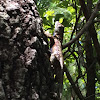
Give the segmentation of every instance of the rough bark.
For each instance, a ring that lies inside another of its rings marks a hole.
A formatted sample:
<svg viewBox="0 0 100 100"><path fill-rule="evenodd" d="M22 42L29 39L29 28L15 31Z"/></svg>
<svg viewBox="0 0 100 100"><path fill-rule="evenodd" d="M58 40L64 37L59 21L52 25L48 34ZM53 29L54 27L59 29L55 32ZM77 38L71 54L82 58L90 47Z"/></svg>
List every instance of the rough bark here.
<svg viewBox="0 0 100 100"><path fill-rule="evenodd" d="M36 6L33 0L0 0L0 100L58 100L56 96L57 87L55 82L54 81L52 71L49 60L47 52L48 52L47 40L44 34L43 35L42 24L42 20L39 16Z"/></svg>

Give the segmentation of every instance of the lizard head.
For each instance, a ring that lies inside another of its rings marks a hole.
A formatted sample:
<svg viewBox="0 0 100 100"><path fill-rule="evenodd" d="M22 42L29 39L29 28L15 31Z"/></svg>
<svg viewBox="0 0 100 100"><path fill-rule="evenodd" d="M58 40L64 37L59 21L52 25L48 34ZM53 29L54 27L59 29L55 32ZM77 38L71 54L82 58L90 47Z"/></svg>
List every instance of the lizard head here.
<svg viewBox="0 0 100 100"><path fill-rule="evenodd" d="M64 27L59 21L56 21L55 23L55 27L54 36L56 36L58 38L62 41L63 39Z"/></svg>

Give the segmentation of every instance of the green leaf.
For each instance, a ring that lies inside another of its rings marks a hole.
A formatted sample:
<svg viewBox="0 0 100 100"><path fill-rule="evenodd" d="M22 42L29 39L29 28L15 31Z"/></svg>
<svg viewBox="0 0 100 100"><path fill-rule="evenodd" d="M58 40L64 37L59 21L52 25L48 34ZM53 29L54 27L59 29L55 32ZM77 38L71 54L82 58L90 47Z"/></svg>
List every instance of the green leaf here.
<svg viewBox="0 0 100 100"><path fill-rule="evenodd" d="M58 21L59 19L64 17L64 15L62 14L56 14L55 17L55 21Z"/></svg>
<svg viewBox="0 0 100 100"><path fill-rule="evenodd" d="M72 26L71 25L66 17L65 19L64 17L62 24L66 27Z"/></svg>
<svg viewBox="0 0 100 100"><path fill-rule="evenodd" d="M70 2L66 1L62 1L56 6L63 8L67 8L68 7L68 3Z"/></svg>

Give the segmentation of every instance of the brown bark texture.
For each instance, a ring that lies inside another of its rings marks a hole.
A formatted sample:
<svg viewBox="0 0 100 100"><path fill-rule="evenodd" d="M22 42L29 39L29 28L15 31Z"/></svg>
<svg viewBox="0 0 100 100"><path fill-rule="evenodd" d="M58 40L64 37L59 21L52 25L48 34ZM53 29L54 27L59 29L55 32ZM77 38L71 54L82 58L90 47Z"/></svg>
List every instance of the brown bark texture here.
<svg viewBox="0 0 100 100"><path fill-rule="evenodd" d="M42 20L39 16L35 3L33 0L0 0L0 100L58 100L56 95L57 89L57 85L54 80L52 70L50 64L49 58L47 53L48 53L47 39L43 32L42 25Z"/></svg>
<svg viewBox="0 0 100 100"><path fill-rule="evenodd" d="M86 96L86 100L95 100L95 79L96 75L95 68L96 68L95 64L95 60L94 60L95 58L93 54L93 52L92 41L90 40L93 40L95 51L96 49L98 63L100 63L100 51L99 53L100 49L100 45L97 38L97 34L95 29L94 24L91 24L88 30L85 38L86 40L85 45L86 55L87 69L86 67L87 73L87 80L86 89L87 91ZM92 0L87 0L87 5L86 5L84 0L80 0L80 2L82 9L84 15L86 19L87 22L89 18L91 16L92 8Z"/></svg>

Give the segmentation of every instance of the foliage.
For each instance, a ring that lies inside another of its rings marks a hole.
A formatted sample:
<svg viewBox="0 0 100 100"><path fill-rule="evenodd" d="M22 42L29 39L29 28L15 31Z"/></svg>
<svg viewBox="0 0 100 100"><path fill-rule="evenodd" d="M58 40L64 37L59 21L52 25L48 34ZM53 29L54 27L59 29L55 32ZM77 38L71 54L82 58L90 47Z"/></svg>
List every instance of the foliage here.
<svg viewBox="0 0 100 100"><path fill-rule="evenodd" d="M39 13L43 20L43 26L44 30L49 30L50 33L53 33L54 29L54 25L55 21L59 20L65 27L64 32L65 32L64 35L63 45L71 40L71 34L73 39L80 30L86 22L84 15L81 12L81 15L78 21L76 29L74 32L73 36L72 34L73 30L75 27L76 22L79 15L79 12L81 7L79 3L79 0L38 0L37 4ZM86 96L86 86L87 80L86 63L86 59L85 42L85 35L83 34L79 40L72 45L71 46L70 48L66 48L63 50L64 56L64 63L67 67L74 81L79 87L82 92L83 95ZM77 97L74 92L72 92L73 90L69 81L66 75L64 73L64 78L63 85L64 89L63 90L63 100L69 100L72 98L70 97L77 98L74 100L78 100ZM96 64L96 84L96 100L99 100L100 96L97 94L100 94L100 69L98 64ZM98 34L98 39L100 43L100 26L99 22L95 22L95 27ZM93 0L93 7L91 8L94 8L97 3L98 0ZM100 19L100 13L98 13L98 15L96 18L96 20ZM96 52L94 48L94 56L96 56ZM69 51L66 53L64 52Z"/></svg>

